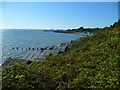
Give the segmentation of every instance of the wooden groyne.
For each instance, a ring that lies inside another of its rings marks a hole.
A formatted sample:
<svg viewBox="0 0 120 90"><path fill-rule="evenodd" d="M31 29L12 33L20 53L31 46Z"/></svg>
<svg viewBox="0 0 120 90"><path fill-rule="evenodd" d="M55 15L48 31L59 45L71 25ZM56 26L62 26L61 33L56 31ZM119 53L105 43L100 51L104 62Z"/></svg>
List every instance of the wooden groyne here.
<svg viewBox="0 0 120 90"><path fill-rule="evenodd" d="M2 65L2 66L6 66L10 63L16 60L20 60L27 61L25 60L30 61L38 61L36 62L40 61L37 59L45 59L46 56L50 56L50 55L54 56L58 55L58 54L63 52L72 47L73 47L74 42L78 41L80 39L76 40L71 40L70 42L66 43L61 43L61 44L57 46L53 46L49 48L41 48L41 50L33 50L29 49L24 53L23 53L22 57L17 56L20 58L8 58Z"/></svg>
<svg viewBox="0 0 120 90"><path fill-rule="evenodd" d="M48 47L44 48L40 48L36 47L38 48L29 47L25 48L17 47L12 47L12 50L43 50L47 48Z"/></svg>
<svg viewBox="0 0 120 90"><path fill-rule="evenodd" d="M19 59L25 60L34 61L39 61L36 59L45 59L45 57L51 55L55 56L60 53L65 51L67 48L68 43L61 43L61 45L57 46L55 46L51 49L48 48L42 51L43 52L39 51L35 51L29 50L25 53L23 57Z"/></svg>

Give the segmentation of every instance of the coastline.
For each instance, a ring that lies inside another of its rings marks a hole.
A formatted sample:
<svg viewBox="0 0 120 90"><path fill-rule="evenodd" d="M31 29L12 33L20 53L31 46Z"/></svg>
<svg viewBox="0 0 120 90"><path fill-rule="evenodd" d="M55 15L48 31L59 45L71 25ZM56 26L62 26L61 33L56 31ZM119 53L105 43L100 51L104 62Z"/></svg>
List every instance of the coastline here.
<svg viewBox="0 0 120 90"><path fill-rule="evenodd" d="M104 88L108 87L109 88L113 87L114 88L118 88L118 84L119 80L117 79L119 74L118 60L119 56L118 51L119 53L118 46L118 38L119 26L118 28L117 24L115 28L112 27L108 29L103 29L104 32L100 31L102 32L96 34L91 37L87 37L79 40L73 44L73 47L64 53L59 54L59 55L54 57L52 56L49 57L44 60L38 59L41 62L36 62L28 61L26 60L25 62L20 60L18 61L14 60L14 61L8 64L12 66L10 66L6 65L9 67L4 69L4 66L3 69L3 76L4 80L3 89L6 88L17 88L22 89L23 87L21 83L26 81L25 85L29 87L25 87L27 88L31 88L35 85L34 89L35 88L39 88L43 87L44 88L59 89L58 83L59 85L64 84L59 88L61 89L72 88L76 88L78 89L82 87L83 88L100 88L100 87ZM19 83L17 84L19 87L15 86L17 81ZM62 47L66 44L61 44ZM103 38L102 40L100 39ZM6 87L9 86L11 87Z"/></svg>
<svg viewBox="0 0 120 90"><path fill-rule="evenodd" d="M77 33L73 33L76 34L88 36L92 36L94 34L88 34L76 32Z"/></svg>
<svg viewBox="0 0 120 90"><path fill-rule="evenodd" d="M60 31L48 30L42 30L45 32L50 32L61 33L65 33L76 34L88 36L92 36L94 34L83 33L77 32L65 31Z"/></svg>

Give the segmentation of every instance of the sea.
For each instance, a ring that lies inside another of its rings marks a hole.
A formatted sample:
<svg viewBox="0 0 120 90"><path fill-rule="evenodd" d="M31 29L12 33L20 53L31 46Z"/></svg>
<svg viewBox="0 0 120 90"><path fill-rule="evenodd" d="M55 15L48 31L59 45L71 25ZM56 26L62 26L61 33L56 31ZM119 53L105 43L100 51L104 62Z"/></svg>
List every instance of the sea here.
<svg viewBox="0 0 120 90"><path fill-rule="evenodd" d="M9 29L7 30L2 30L2 37L0 41L1 44L2 42L2 62L0 62L0 64L4 62L5 62L6 59L10 57L14 57L13 58L21 55L25 53L23 52L26 52L29 47L32 48L36 48L34 49L39 48L37 49L41 48L50 47L54 46L59 45L62 43L69 42L72 40L74 40L85 37L84 35L71 34L65 33L60 33L50 32L46 32L42 30L37 30L21 29ZM1 49L0 51L1 53Z"/></svg>

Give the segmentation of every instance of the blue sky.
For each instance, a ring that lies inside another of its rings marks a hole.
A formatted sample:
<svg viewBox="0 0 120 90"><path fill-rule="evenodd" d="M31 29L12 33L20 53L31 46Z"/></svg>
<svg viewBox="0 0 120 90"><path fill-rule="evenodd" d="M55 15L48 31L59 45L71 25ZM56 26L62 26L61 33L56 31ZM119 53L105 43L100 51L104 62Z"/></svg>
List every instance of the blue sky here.
<svg viewBox="0 0 120 90"><path fill-rule="evenodd" d="M82 26L85 27L103 27L108 26L112 24L116 21L118 20L118 7L117 2L5 2L2 4L2 8L3 12L2 11L3 18L2 16L3 22L3 28L8 28L6 29L15 28L22 28L41 29L51 29L49 28L58 29L65 29L78 28Z"/></svg>
<svg viewBox="0 0 120 90"><path fill-rule="evenodd" d="M0 1L9 2L118 2L120 0L0 0Z"/></svg>

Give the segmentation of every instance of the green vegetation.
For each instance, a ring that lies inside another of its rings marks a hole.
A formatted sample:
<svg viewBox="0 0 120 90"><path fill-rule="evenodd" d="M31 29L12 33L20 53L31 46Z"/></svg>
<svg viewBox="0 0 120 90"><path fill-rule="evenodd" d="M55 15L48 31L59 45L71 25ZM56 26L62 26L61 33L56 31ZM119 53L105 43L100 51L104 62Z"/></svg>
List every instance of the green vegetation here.
<svg viewBox="0 0 120 90"><path fill-rule="evenodd" d="M0 89L2 89L2 66L0 66Z"/></svg>
<svg viewBox="0 0 120 90"><path fill-rule="evenodd" d="M27 62L18 61L17 63L15 62L13 63L9 66L4 68L3 73L3 89L19 89L23 88L38 89L42 88L46 90L47 89L58 89L63 90L67 88L71 89L88 88L118 88L119 64L120 56L119 54L120 42L118 42L119 38L118 38L120 27L120 22L116 23L110 27L106 27L106 28L100 30L100 32L93 36L84 38L81 40L77 42L75 42L74 47L65 52L58 55L54 57L52 56L47 57L46 60L45 60L38 62L33 62L29 64Z"/></svg>
<svg viewBox="0 0 120 90"><path fill-rule="evenodd" d="M66 31L70 32L74 32L87 33L91 33L89 34L94 33L98 33L99 30L100 32L100 28L87 28L81 27L77 29L69 29Z"/></svg>

